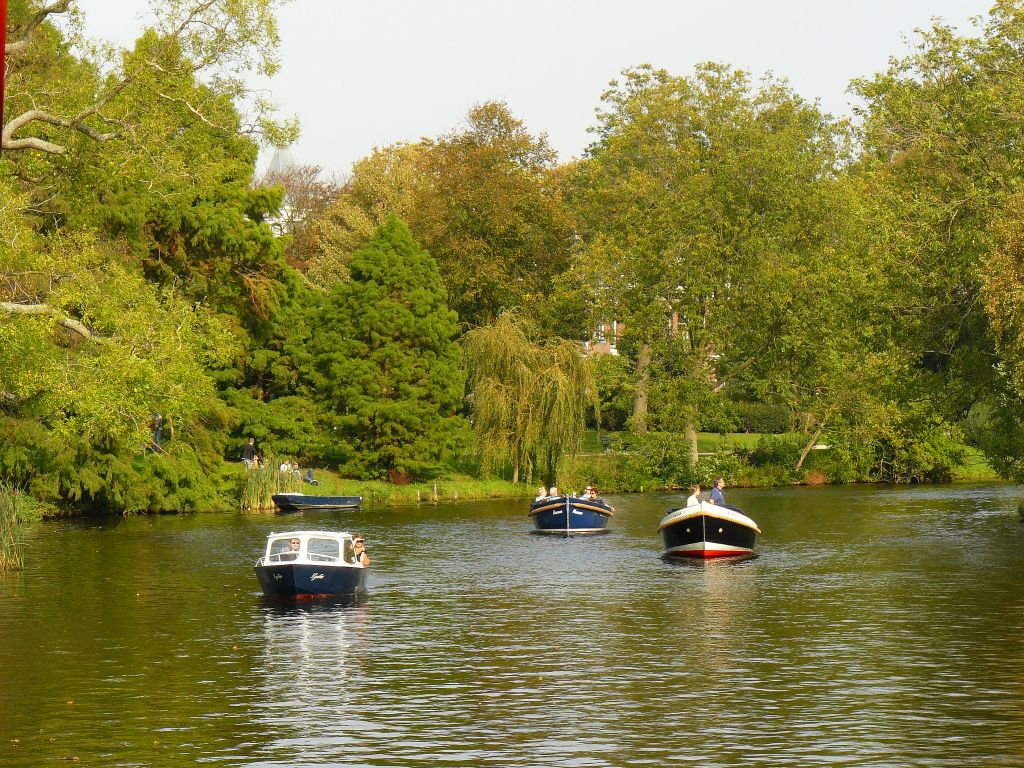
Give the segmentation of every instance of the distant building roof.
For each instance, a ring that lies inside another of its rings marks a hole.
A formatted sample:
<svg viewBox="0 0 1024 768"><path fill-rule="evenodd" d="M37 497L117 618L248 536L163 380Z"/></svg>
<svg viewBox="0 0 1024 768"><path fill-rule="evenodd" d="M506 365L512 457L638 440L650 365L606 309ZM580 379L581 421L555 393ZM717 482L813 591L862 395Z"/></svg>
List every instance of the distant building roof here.
<svg viewBox="0 0 1024 768"><path fill-rule="evenodd" d="M290 168L295 166L295 161L289 149L285 148L276 148L267 170L267 175L284 173Z"/></svg>

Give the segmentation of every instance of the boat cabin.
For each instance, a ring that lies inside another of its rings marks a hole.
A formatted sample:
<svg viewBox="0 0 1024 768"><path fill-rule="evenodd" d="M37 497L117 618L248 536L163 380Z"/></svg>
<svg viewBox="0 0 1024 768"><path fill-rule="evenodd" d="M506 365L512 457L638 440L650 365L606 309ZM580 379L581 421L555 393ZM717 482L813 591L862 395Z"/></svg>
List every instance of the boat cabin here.
<svg viewBox="0 0 1024 768"><path fill-rule="evenodd" d="M297 562L345 565L358 565L355 558L352 534L344 532L308 531L293 531L289 532L273 533L268 536L265 555L259 564L270 565L278 563Z"/></svg>

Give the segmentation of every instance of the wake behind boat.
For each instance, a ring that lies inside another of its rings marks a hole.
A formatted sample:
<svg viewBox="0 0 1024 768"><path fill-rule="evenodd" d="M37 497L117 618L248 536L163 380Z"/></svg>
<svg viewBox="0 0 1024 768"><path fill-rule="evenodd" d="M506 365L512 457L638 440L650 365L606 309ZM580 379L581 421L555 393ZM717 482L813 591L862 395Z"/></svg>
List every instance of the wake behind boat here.
<svg viewBox="0 0 1024 768"><path fill-rule="evenodd" d="M664 542L663 556L712 557L748 555L755 547L756 535L761 532L756 523L736 508L703 502L698 504L668 511L658 527Z"/></svg>
<svg viewBox="0 0 1024 768"><path fill-rule="evenodd" d="M608 519L614 514L613 508L599 498L568 496L563 495L537 499L532 503L529 514L534 520L536 533L568 535L601 533L607 532Z"/></svg>
<svg viewBox="0 0 1024 768"><path fill-rule="evenodd" d="M274 494L272 500L280 512L293 512L309 510L326 510L349 509L360 507L362 500L362 496L326 496L308 495L298 492Z"/></svg>

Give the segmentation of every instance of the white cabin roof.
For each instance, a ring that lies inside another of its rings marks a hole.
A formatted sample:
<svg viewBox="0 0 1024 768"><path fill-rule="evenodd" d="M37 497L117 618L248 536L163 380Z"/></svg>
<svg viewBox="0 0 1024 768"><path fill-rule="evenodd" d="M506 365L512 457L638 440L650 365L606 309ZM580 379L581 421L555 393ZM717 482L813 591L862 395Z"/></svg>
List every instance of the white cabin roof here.
<svg viewBox="0 0 1024 768"><path fill-rule="evenodd" d="M350 538L354 538L353 534L346 532L311 530L299 530L297 531L286 531L274 533L270 533L267 537L268 539L283 538L307 538L311 537L322 538L335 538L339 539Z"/></svg>

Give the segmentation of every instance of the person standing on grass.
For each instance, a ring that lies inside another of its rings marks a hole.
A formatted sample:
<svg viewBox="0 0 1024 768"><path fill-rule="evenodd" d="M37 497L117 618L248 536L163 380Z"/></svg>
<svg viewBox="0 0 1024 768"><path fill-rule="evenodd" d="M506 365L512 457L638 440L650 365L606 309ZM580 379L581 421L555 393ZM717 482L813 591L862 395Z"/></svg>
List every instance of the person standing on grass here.
<svg viewBox="0 0 1024 768"><path fill-rule="evenodd" d="M255 437L250 437L247 444L242 447L241 454L241 458L243 463L247 469L256 469L258 458L258 452L255 443Z"/></svg>

